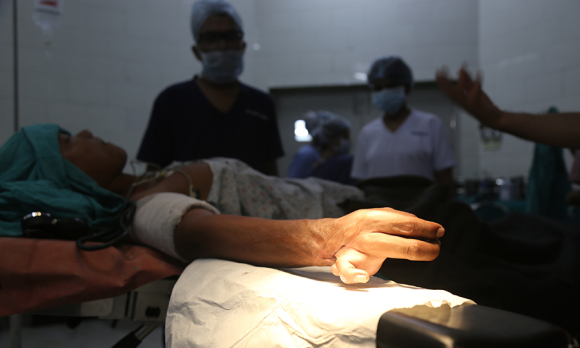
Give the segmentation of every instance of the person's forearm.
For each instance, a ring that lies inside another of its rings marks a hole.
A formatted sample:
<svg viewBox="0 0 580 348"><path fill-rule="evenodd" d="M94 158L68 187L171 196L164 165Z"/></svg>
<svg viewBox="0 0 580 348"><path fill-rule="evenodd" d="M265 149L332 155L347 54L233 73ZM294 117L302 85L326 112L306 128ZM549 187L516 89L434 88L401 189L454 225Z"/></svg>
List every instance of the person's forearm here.
<svg viewBox="0 0 580 348"><path fill-rule="evenodd" d="M495 128L501 131L509 133L527 140L554 146L576 148L580 147L580 113L566 113L544 114L539 115L526 113L519 113L502 111L501 119L498 123Z"/></svg>
<svg viewBox="0 0 580 348"><path fill-rule="evenodd" d="M312 266L310 265L328 266L333 263L333 254L338 248L338 241L329 242L330 231L326 230L329 221L319 220L275 220L229 215L212 215L201 210L191 210L183 217L175 232L175 243L177 251L181 256L189 260L200 258L219 258L265 266L289 267Z"/></svg>
<svg viewBox="0 0 580 348"><path fill-rule="evenodd" d="M447 71L445 67L438 71L436 77L437 82L442 91L454 101L486 126L532 141L554 146L576 148L580 145L580 113L573 113L537 114L510 112L504 111L498 108L481 88L481 75L472 80L470 75L464 68L460 69L456 85L447 78Z"/></svg>

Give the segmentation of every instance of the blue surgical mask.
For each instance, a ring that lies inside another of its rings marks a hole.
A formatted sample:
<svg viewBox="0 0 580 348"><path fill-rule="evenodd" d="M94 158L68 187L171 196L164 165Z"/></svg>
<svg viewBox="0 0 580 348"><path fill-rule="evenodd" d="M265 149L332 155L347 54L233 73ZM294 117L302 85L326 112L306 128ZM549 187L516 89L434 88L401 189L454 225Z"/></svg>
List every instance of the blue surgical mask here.
<svg viewBox="0 0 580 348"><path fill-rule="evenodd" d="M203 70L201 74L207 80L217 83L229 83L235 81L242 72L243 70L243 50L217 50L219 51L204 52L200 52L203 65Z"/></svg>
<svg viewBox="0 0 580 348"><path fill-rule="evenodd" d="M398 87L390 88L386 88L372 93L372 102L375 106L389 115L393 115L400 111L404 104L406 100L405 89L402 85Z"/></svg>
<svg viewBox="0 0 580 348"><path fill-rule="evenodd" d="M334 147L334 152L335 150L336 155L340 155L345 154L350 152L350 141L344 138L342 138L340 139L340 143L338 146Z"/></svg>

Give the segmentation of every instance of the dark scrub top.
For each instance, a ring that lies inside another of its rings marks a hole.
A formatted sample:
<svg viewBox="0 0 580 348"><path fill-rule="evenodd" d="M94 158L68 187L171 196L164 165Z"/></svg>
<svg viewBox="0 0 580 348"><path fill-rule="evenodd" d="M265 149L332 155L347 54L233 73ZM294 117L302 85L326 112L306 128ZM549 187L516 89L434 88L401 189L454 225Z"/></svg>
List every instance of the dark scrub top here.
<svg viewBox="0 0 580 348"><path fill-rule="evenodd" d="M320 153L312 145L308 144L300 148L294 156L288 170L287 175L288 178L306 178L310 176L313 169L316 163L320 157Z"/></svg>
<svg viewBox="0 0 580 348"><path fill-rule="evenodd" d="M247 85L240 83L240 94L232 107L226 114L218 110L207 100L194 79L170 86L160 93L154 104L148 127L145 133L137 158L164 167L174 161L183 161L216 157L225 157L239 159L256 169L261 170L266 163L284 155L281 143L273 101L269 95Z"/></svg>
<svg viewBox="0 0 580 348"><path fill-rule="evenodd" d="M350 174L353 162L353 156L349 154L342 154L328 158L312 169L311 176L336 182L347 185L354 185L355 181L351 178Z"/></svg>
<svg viewBox="0 0 580 348"><path fill-rule="evenodd" d="M351 178L350 173L352 168L353 156L349 154L344 154L338 155L328 158L320 162L320 153L311 144L301 147L294 156L287 174L287 178L301 178L314 177L332 181L348 185L354 185L355 181Z"/></svg>

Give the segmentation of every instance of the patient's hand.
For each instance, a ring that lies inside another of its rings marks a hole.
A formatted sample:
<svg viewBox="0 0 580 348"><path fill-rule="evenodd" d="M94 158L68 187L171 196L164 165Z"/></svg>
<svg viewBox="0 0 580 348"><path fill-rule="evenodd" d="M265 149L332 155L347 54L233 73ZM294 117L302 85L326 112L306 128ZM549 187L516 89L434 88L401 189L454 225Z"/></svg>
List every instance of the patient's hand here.
<svg viewBox="0 0 580 348"><path fill-rule="evenodd" d="M421 261L432 261L438 256L440 248L439 237L443 236L444 230L442 226L436 223L423 220L411 214L394 210L389 208L359 210L338 219L333 220L332 233L328 245L340 246L333 256L335 261L331 268L333 274L341 277L342 281L348 284L368 282L370 275L377 273L386 258L394 258Z"/></svg>

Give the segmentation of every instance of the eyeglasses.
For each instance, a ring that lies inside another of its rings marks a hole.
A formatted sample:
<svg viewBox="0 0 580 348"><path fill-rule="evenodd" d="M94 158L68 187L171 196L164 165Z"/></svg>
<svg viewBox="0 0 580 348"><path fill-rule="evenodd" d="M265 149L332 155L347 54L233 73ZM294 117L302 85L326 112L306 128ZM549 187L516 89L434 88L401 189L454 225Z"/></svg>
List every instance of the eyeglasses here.
<svg viewBox="0 0 580 348"><path fill-rule="evenodd" d="M391 82L387 83L383 82L373 82L371 87L373 91L381 91L379 90L394 88L403 86L404 87L406 86L398 82Z"/></svg>
<svg viewBox="0 0 580 348"><path fill-rule="evenodd" d="M242 40L244 35L242 31L238 30L231 30L223 32L213 31L207 31L200 34L198 42L205 45L209 46L213 46L218 45L222 40L228 45L238 45Z"/></svg>

